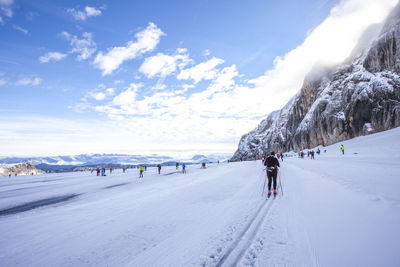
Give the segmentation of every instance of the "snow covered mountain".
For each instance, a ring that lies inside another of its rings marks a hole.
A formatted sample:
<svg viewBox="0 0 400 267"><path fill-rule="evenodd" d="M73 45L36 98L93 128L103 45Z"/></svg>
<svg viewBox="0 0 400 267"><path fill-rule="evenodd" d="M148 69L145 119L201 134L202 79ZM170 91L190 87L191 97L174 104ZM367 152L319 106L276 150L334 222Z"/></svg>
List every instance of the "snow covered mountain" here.
<svg viewBox="0 0 400 267"><path fill-rule="evenodd" d="M271 151L295 151L320 145L324 146L352 138L390 129L400 125L400 3L391 13L382 27L378 35L374 34L377 27L372 27L368 29L349 59L338 67L316 67L305 79L300 92L291 99L282 110L274 111L251 132L242 136L237 149L232 159L236 160L247 157L253 157Z"/></svg>
<svg viewBox="0 0 400 267"><path fill-rule="evenodd" d="M78 167L92 167L96 166L113 167L120 167L123 165L130 165L145 164L152 165L161 163L164 165L169 163L171 164L175 164L175 162L183 162L192 163L226 161L231 157L231 154L213 154L205 156L206 155L196 155L191 158L174 158L169 156L155 155L144 156L138 155L116 154L80 154L82 155L68 156L40 157L8 157L0 159L0 164L6 164L9 166L22 163L26 163L34 165L39 169L46 171L65 171L82 170Z"/></svg>

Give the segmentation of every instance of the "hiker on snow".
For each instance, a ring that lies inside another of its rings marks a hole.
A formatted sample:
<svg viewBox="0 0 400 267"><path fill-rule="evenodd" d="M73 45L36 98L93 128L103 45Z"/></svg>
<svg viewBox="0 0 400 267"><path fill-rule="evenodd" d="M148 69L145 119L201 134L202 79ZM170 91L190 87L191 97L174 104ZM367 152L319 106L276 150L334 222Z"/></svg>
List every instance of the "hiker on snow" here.
<svg viewBox="0 0 400 267"><path fill-rule="evenodd" d="M144 168L141 164L139 167L140 174L139 178L141 178L142 177L143 179L143 174Z"/></svg>
<svg viewBox="0 0 400 267"><path fill-rule="evenodd" d="M161 169L161 165L159 163L157 166L158 170L158 174L160 174Z"/></svg>
<svg viewBox="0 0 400 267"><path fill-rule="evenodd" d="M271 184L273 180L273 192L275 196L277 193L276 187L277 189L277 175L278 167L280 167L278 159L275 157L275 153L271 151L271 155L266 158L264 162L264 164L267 168L268 186L268 198L271 194Z"/></svg>
<svg viewBox="0 0 400 267"><path fill-rule="evenodd" d="M186 173L186 165L184 162L182 165L182 173Z"/></svg>
<svg viewBox="0 0 400 267"><path fill-rule="evenodd" d="M342 143L341 148L342 153L344 156L344 147Z"/></svg>

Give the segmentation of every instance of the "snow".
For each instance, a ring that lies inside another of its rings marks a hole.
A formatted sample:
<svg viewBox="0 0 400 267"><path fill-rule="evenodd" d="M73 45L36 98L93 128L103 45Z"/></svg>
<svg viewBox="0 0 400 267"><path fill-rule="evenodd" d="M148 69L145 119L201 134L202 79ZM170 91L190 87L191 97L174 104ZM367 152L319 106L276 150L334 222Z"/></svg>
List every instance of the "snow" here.
<svg viewBox="0 0 400 267"><path fill-rule="evenodd" d="M159 176L155 168L148 168L143 179L139 179L137 169L129 169L127 173L117 170L102 177L86 172L48 174L20 177L4 177L0 179L0 266L248 266L400 266L400 256L398 252L400 216L400 127L392 130L346 141L326 147L321 147L321 155L316 155L316 159L288 157L281 163L280 174L284 196L281 192L276 199L266 199L262 194L265 173L260 161L213 164L204 169L197 165L187 165L187 174L182 174L173 167L163 167ZM5 215L7 209L42 200L50 201L62 196L71 198L65 201ZM342 143L345 148L345 155L339 150Z"/></svg>

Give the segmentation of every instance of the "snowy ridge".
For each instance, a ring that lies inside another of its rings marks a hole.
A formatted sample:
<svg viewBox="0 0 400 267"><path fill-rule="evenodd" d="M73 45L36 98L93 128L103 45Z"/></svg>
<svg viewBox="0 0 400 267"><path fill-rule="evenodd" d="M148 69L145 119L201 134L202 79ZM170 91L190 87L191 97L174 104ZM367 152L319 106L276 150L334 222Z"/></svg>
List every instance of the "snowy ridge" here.
<svg viewBox="0 0 400 267"><path fill-rule="evenodd" d="M230 154L211 154L206 156L204 155L196 155L190 158L174 158L169 156L155 155L144 156L138 155L116 154L81 154L83 155L67 156L41 157L12 157L0 158L0 164L10 164L8 165L23 163L27 163L32 164L46 171L68 170L69 171L79 167L90 167L103 165L107 165L116 167L126 165L148 164L147 165L175 163L176 162L198 163L203 162L215 162L228 160L231 156Z"/></svg>
<svg viewBox="0 0 400 267"><path fill-rule="evenodd" d="M399 4L389 17L380 34L372 41L364 42L369 44L353 59L337 67L316 67L305 79L300 92L289 101L282 110L273 112L252 131L241 138L237 150L232 159L237 160L256 157L268 152L296 151L321 145L325 146L348 139L389 129L400 126L400 7Z"/></svg>

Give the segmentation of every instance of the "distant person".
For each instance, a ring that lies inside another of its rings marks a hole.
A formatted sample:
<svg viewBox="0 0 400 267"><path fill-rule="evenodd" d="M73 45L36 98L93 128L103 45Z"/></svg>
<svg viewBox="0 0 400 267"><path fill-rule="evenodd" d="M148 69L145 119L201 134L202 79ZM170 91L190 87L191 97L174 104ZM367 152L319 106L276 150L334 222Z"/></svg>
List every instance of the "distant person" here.
<svg viewBox="0 0 400 267"><path fill-rule="evenodd" d="M147 171L147 165L144 166L144 171Z"/></svg>
<svg viewBox="0 0 400 267"><path fill-rule="evenodd" d="M185 175L186 171L186 165L184 162L182 165L182 173L184 173Z"/></svg>
<svg viewBox="0 0 400 267"><path fill-rule="evenodd" d="M313 149L310 153L311 157L311 159L316 159L314 157L314 153L315 153Z"/></svg>
<svg viewBox="0 0 400 267"><path fill-rule="evenodd" d="M318 148L316 152L319 156L320 154L320 149Z"/></svg>
<svg viewBox="0 0 400 267"><path fill-rule="evenodd" d="M139 168L140 174L139 178L143 178L143 175L144 167L140 165Z"/></svg>
<svg viewBox="0 0 400 267"><path fill-rule="evenodd" d="M179 164L177 161L176 166L176 170L178 170Z"/></svg>
<svg viewBox="0 0 400 267"><path fill-rule="evenodd" d="M98 167L96 170L97 174L98 177L100 174L100 169Z"/></svg>
<svg viewBox="0 0 400 267"><path fill-rule="evenodd" d="M123 173L125 173L126 169L127 168L123 168Z"/></svg>
<svg viewBox="0 0 400 267"><path fill-rule="evenodd" d="M278 167L280 167L278 159L275 157L275 153L273 152L271 152L270 156L269 156L265 159L264 164L266 166L268 181L268 197L272 196L271 195L271 185L273 181L273 191L275 197L277 193L276 187L277 189L277 177Z"/></svg>
<svg viewBox="0 0 400 267"><path fill-rule="evenodd" d="M160 174L161 168L161 164L158 164L157 166L158 170L158 174Z"/></svg>
<svg viewBox="0 0 400 267"><path fill-rule="evenodd" d="M110 170L110 175L112 173L113 169L111 167Z"/></svg>
<svg viewBox="0 0 400 267"><path fill-rule="evenodd" d="M206 168L206 163L204 161L202 164L202 168Z"/></svg>
<svg viewBox="0 0 400 267"><path fill-rule="evenodd" d="M340 149L341 149L343 156L344 154L344 145L342 144Z"/></svg>

